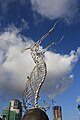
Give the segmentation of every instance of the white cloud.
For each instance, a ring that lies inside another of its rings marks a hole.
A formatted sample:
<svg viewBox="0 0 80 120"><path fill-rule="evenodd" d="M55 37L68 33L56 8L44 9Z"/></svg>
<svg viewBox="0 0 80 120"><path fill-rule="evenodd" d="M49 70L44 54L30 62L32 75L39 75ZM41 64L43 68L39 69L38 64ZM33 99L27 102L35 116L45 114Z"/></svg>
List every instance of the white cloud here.
<svg viewBox="0 0 80 120"><path fill-rule="evenodd" d="M74 1L76 0L71 1L73 0L31 0L32 4L32 7L34 11L36 11L43 16L44 16L50 19L55 19L59 17L61 17L65 19L68 23L71 22L72 22L72 20L74 17L77 11L78 1L79 0Z"/></svg>
<svg viewBox="0 0 80 120"><path fill-rule="evenodd" d="M23 55L20 52L20 51L25 45L29 46L32 42L33 43L29 38L25 38L25 37L19 34L19 30L16 27L12 26L12 27L7 28L5 32L1 33L0 38L0 88L7 91L7 92L11 92L12 91L15 95L17 90L19 93L22 89L25 83L26 79L26 75L30 74L31 69L33 65L32 59L29 54L29 52ZM22 41L25 39L26 43ZM31 67L29 65L30 63ZM31 64L30 62L31 60Z"/></svg>
<svg viewBox="0 0 80 120"><path fill-rule="evenodd" d="M80 96L78 96L76 102L80 104Z"/></svg>
<svg viewBox="0 0 80 120"><path fill-rule="evenodd" d="M26 46L29 46L34 43L33 42L30 38L27 38L21 35L19 30L13 25L11 26L9 26L6 30L5 28L4 32L0 33L0 90L10 95L21 95L22 90L24 89L26 80L26 76L30 75L31 72L35 64L34 64L30 54L30 51L27 51L23 54L19 51ZM47 92L47 93L51 98L51 96L55 96L59 94L59 93L64 91L65 87L66 89L69 84L70 84L73 77L70 74L73 68L74 63L76 63L80 54L80 48L78 48L77 51L70 51L72 52L68 55L60 55L59 53L49 52L51 51L46 51L45 56L45 60L47 64L48 72L47 77L45 81L43 86L43 90ZM56 95L52 94L51 94L54 90ZM25 41L27 42L24 42Z"/></svg>
<svg viewBox="0 0 80 120"><path fill-rule="evenodd" d="M46 60L48 71L47 77L44 85L43 86L42 92L43 90L46 95L46 93L49 94L50 98L51 96L52 98L61 93L70 85L71 82L72 84L73 76L72 74L71 76L71 72L75 64L78 60L78 58L80 54L80 47L79 49L78 47L77 52L73 51L71 51L69 55L65 54L67 55L62 55L48 51L46 52L45 57L46 55Z"/></svg>

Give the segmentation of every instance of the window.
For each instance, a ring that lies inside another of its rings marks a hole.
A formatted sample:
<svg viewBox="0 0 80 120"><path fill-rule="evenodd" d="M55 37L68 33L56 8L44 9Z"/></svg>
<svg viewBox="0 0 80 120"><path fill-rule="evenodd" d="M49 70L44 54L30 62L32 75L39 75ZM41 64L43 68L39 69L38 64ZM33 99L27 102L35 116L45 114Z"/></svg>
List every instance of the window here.
<svg viewBox="0 0 80 120"><path fill-rule="evenodd" d="M19 109L19 102L20 101L16 100L14 102L14 107L12 108L16 109Z"/></svg>

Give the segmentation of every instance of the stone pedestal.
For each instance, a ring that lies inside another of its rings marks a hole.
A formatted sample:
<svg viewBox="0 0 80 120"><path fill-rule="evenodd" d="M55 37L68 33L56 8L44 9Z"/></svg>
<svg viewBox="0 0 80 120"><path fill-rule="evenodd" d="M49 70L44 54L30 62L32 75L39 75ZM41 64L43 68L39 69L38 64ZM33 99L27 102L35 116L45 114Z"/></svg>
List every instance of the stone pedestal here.
<svg viewBox="0 0 80 120"><path fill-rule="evenodd" d="M46 113L40 109L38 108L33 108L35 109L31 109L27 111L24 115L22 120L49 120L49 119Z"/></svg>

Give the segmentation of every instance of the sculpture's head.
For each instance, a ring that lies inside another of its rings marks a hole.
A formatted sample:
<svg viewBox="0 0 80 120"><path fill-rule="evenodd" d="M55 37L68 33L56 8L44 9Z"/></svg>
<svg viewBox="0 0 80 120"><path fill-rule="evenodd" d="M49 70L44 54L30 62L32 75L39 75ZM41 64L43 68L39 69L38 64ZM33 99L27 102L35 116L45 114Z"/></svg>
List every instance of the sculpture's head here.
<svg viewBox="0 0 80 120"><path fill-rule="evenodd" d="M36 51L36 53L39 49L39 45L37 43L33 43L35 44L30 47L31 51Z"/></svg>

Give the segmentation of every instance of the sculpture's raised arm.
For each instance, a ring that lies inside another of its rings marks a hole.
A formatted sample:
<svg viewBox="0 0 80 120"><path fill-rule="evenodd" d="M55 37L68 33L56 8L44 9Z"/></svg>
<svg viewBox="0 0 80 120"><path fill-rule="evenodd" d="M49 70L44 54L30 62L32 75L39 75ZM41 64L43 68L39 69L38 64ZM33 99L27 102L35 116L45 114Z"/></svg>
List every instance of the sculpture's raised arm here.
<svg viewBox="0 0 80 120"><path fill-rule="evenodd" d="M63 35L60 40L56 42L53 42L48 46L43 50L47 51L51 46L59 44L63 39L64 37Z"/></svg>
<svg viewBox="0 0 80 120"><path fill-rule="evenodd" d="M26 47L28 48L24 48L21 50L21 54L22 53L27 50L31 48L32 47Z"/></svg>
<svg viewBox="0 0 80 120"><path fill-rule="evenodd" d="M59 21L56 21L52 28L43 36L37 41L37 45L38 43L40 45L43 40L47 38L45 37L49 37L47 36L52 33L54 31L57 24L61 19L57 20Z"/></svg>

